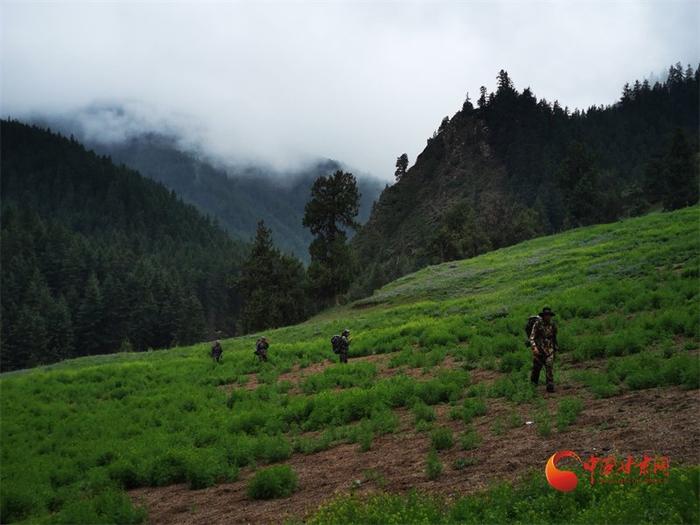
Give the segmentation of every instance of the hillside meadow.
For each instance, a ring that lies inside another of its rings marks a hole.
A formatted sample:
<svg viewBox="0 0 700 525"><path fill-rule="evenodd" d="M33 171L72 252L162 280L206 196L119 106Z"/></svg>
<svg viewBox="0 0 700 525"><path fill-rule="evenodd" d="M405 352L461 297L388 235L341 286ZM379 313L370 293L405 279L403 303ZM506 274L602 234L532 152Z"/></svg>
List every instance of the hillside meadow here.
<svg viewBox="0 0 700 525"><path fill-rule="evenodd" d="M462 497L448 496L440 479L457 480L480 473L472 455L487 445L504 446L522 431L521 414L533 414L533 437L552 440L583 423L581 414L653 389L689 403L688 414L697 410L697 397L682 397L697 392L700 370L697 351L700 344L700 210L697 206L536 239L470 259L430 267L390 283L370 297L323 313L305 323L265 333L271 343L269 363L259 363L252 353L257 334L223 341L223 364L211 362L208 343L168 350L80 358L36 369L4 374L1 379L2 523L135 523L162 520L129 493L177 484L199 495L218 485L242 483L249 504L281 498L302 499L311 485L296 473L293 458L326 454L351 444L358 459L392 438L415 440L422 466L412 479L424 479L428 490L397 498L393 478L382 484L382 472L359 471L353 478L337 480L338 492L320 496L324 507L285 518L320 523L369 522L598 522L698 522L698 480L696 440L679 444L680 461L667 483L585 488L572 494L555 493L540 475L482 488ZM524 344L524 321L546 304L556 310L561 350L555 370L557 384L567 387L548 397L527 382L531 356ZM331 363L330 337L347 326L353 332L348 366ZM354 478L370 479L377 493L352 493ZM598 504L616 502L611 515L602 515Z"/></svg>

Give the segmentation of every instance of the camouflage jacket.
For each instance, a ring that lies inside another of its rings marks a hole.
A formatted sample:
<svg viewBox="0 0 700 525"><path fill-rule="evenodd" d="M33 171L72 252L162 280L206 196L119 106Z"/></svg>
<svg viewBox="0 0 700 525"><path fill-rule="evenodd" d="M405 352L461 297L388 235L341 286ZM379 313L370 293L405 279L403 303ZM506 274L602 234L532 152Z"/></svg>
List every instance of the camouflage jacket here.
<svg viewBox="0 0 700 525"><path fill-rule="evenodd" d="M553 322L545 323L542 319L538 319L533 326L530 336L530 342L531 346L535 346L539 351L548 355L552 354L558 350L557 333L557 327Z"/></svg>

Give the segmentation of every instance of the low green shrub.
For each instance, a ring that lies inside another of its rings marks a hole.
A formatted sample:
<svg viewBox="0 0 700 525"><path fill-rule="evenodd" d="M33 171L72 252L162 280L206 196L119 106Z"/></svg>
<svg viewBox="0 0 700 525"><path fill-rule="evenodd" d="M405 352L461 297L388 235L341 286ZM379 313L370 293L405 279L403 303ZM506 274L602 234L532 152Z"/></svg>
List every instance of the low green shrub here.
<svg viewBox="0 0 700 525"><path fill-rule="evenodd" d="M91 525L97 523L117 523L127 525L136 525L144 522L147 516L146 509L139 507L134 507L130 499L126 494L112 490L107 490L103 492L88 498L75 499L62 508L60 512L52 517L52 523L71 525Z"/></svg>
<svg viewBox="0 0 700 525"><path fill-rule="evenodd" d="M485 415L487 413L487 409L485 401L481 398L468 398L464 400L462 408L462 420L466 423L471 422L474 417Z"/></svg>
<svg viewBox="0 0 700 525"><path fill-rule="evenodd" d="M430 480L434 480L439 477L443 470L443 465L439 458L436 449L431 449L427 456L426 465L426 475Z"/></svg>
<svg viewBox="0 0 700 525"><path fill-rule="evenodd" d="M453 435L452 430L447 427L439 427L434 429L431 433L431 443L433 448L437 450L443 450L451 448L453 445Z"/></svg>
<svg viewBox="0 0 700 525"><path fill-rule="evenodd" d="M608 367L608 376L619 381L624 381L632 390L650 388L660 386L679 385L685 388L698 388L700 384L700 361L697 357L684 354L674 354L667 358L648 353L643 353L637 355L619 358L611 362Z"/></svg>
<svg viewBox="0 0 700 525"><path fill-rule="evenodd" d="M4 482L0 494L0 523L10 523L24 520L36 509L39 499L32 489L27 486L12 486Z"/></svg>
<svg viewBox="0 0 700 525"><path fill-rule="evenodd" d="M282 435L275 435L271 436L263 435L256 436L254 450L255 457L263 460L268 463L274 463L290 458L292 451L292 446L288 440Z"/></svg>
<svg viewBox="0 0 700 525"><path fill-rule="evenodd" d="M416 424L415 428L417 432L427 432L431 431L434 427L434 422L432 421L421 420L416 423Z"/></svg>
<svg viewBox="0 0 700 525"><path fill-rule="evenodd" d="M583 401L578 398L568 397L562 399L559 401L556 419L557 423L557 430L560 432L564 431L573 423L574 423L580 413L583 409Z"/></svg>
<svg viewBox="0 0 700 525"><path fill-rule="evenodd" d="M360 446L360 451L365 452L370 451L374 437L374 435L372 431L368 429L362 429L364 430L357 435L357 440Z"/></svg>
<svg viewBox="0 0 700 525"><path fill-rule="evenodd" d="M293 469L286 465L277 465L257 471L248 483L247 490L248 496L252 499L259 500L279 498L289 496L297 489L298 481L297 476Z"/></svg>
<svg viewBox="0 0 700 525"><path fill-rule="evenodd" d="M608 398L619 394L620 390L619 385L613 382L611 378L607 373L603 373L592 371L575 371L572 376L574 380L579 381L586 385L591 392L598 398Z"/></svg>
<svg viewBox="0 0 700 525"><path fill-rule="evenodd" d="M336 387L345 388L356 387L366 387L371 385L377 373L376 365L369 363L365 363L359 362L333 366L324 370L323 372L309 376L302 382L301 387L305 393L315 393Z"/></svg>
<svg viewBox="0 0 700 525"><path fill-rule="evenodd" d="M469 429L461 434L460 439L460 445L463 450L469 450L473 449L478 448L481 442L481 437L475 429Z"/></svg>
<svg viewBox="0 0 700 525"><path fill-rule="evenodd" d="M419 421L424 421L428 422L436 420L436 415L434 409L426 404L422 402L418 402L413 405L412 410L414 417L415 424L421 422Z"/></svg>
<svg viewBox="0 0 700 525"><path fill-rule="evenodd" d="M489 397L504 397L511 401L518 403L524 403L532 401L536 396L536 391L526 374L517 373L512 373L507 376L496 379L490 386L487 391Z"/></svg>
<svg viewBox="0 0 700 525"><path fill-rule="evenodd" d="M163 453L152 460L148 477L148 484L151 486L163 486L187 481L188 459L183 450L171 450Z"/></svg>
<svg viewBox="0 0 700 525"><path fill-rule="evenodd" d="M532 360L531 354L528 350L522 349L521 350L504 354L501 358L499 364L499 371L507 373L524 369L530 365Z"/></svg>
<svg viewBox="0 0 700 525"><path fill-rule="evenodd" d="M552 417L545 406L542 406L535 414L534 421L538 434L543 437L547 437L551 435L552 429Z"/></svg>

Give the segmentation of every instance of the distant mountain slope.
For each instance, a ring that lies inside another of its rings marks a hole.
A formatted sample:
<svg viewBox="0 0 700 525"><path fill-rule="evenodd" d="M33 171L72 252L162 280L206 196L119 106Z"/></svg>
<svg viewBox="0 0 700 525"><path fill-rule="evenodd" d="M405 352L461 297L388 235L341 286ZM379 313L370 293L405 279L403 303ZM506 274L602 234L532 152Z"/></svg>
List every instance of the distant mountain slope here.
<svg viewBox="0 0 700 525"><path fill-rule="evenodd" d="M499 74L497 91L488 95L484 87L476 108L468 99L452 119L446 117L415 163L399 181L383 191L369 220L353 241L365 272L353 291L355 297L364 296L378 286L428 264L472 256L542 234L638 214L655 207L677 208L697 201L698 91L699 71L672 66L667 82L652 86L645 82L625 87L621 100L610 107L591 107L587 112L570 112L558 104L536 99L529 87L519 93L504 70Z"/></svg>
<svg viewBox="0 0 700 525"><path fill-rule="evenodd" d="M144 125L132 114L130 109L117 104L94 104L74 113L61 115L33 115L31 121L41 126L57 130L67 136L74 136L89 148L109 157L117 164L123 164L175 191L184 201L194 205L203 212L212 216L235 238L248 242L254 237L258 220L262 220L272 229L274 242L283 252L291 253L305 262L309 261L308 247L313 237L302 225L304 207L310 196L310 190L314 180L321 175L327 175L339 169L348 169L335 160L321 159L302 168L280 172L261 166L222 166L199 153L192 146L183 146L172 129L152 131L135 131ZM355 173L361 194L359 221L363 224L368 219L372 207L385 185L382 181L366 174ZM103 136L97 131L107 127L113 133Z"/></svg>
<svg viewBox="0 0 700 525"><path fill-rule="evenodd" d="M340 163L330 160L322 161L305 169L282 176L271 175L262 168L220 168L194 154L180 150L171 138L155 134L144 134L121 143L109 144L91 144L97 151L109 155L115 162L124 164L172 189L186 201L193 204L203 211L216 217L224 228L235 237L245 240L252 238L258 221L262 219L272 229L274 241L283 251L292 253L304 261L308 261L308 246L313 237L302 225L303 209L309 198L312 183L319 175L327 175L341 168ZM384 186L379 180L367 177L358 177L360 190L362 194L360 222L367 221L372 205Z"/></svg>
<svg viewBox="0 0 700 525"><path fill-rule="evenodd" d="M186 204L164 186L86 150L79 142L14 121L1 121L2 214L2 369L14 369L81 355L113 352L119 349L165 348L175 343L193 342L213 333L233 334L238 300L230 287L247 249L191 206Z"/></svg>

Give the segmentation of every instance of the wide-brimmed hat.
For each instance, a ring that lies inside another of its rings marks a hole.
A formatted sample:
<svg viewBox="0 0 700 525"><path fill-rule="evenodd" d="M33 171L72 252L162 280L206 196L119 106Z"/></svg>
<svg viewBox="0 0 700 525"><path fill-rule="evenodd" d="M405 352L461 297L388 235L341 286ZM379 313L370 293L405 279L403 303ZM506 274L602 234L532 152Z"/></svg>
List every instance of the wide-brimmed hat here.
<svg viewBox="0 0 700 525"><path fill-rule="evenodd" d="M552 310L550 307L544 307L540 313L539 312L539 316L550 315L550 316L554 316L556 315Z"/></svg>

